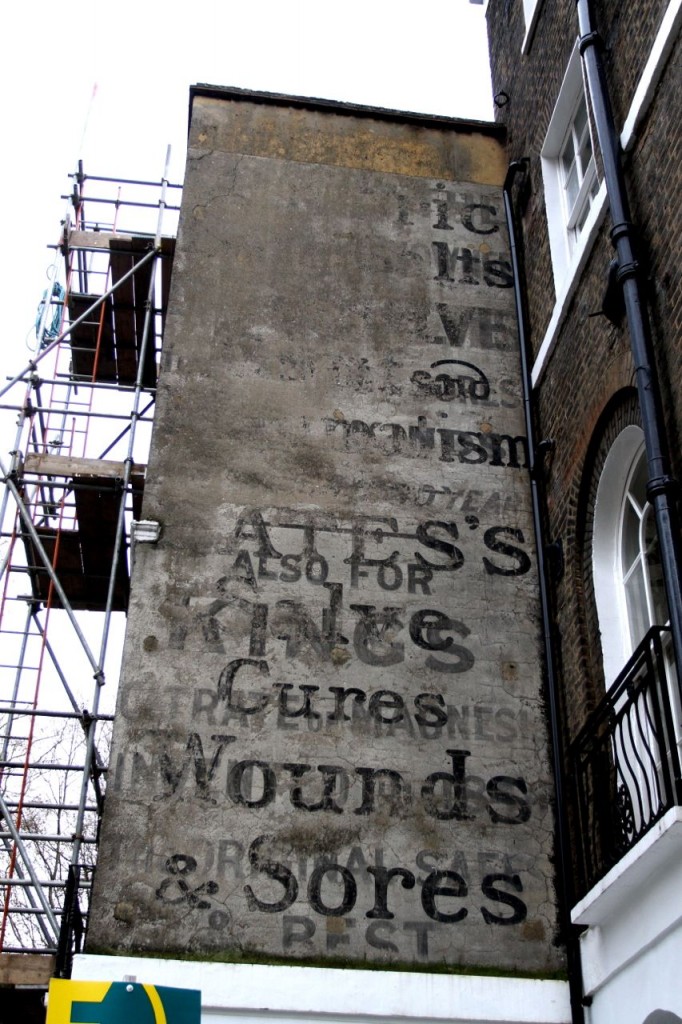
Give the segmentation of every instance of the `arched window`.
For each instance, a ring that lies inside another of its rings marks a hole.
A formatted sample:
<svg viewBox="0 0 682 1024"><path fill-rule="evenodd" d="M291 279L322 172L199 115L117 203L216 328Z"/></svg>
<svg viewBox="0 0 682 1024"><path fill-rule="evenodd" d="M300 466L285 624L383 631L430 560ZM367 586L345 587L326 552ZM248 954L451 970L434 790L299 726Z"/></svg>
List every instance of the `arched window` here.
<svg viewBox="0 0 682 1024"><path fill-rule="evenodd" d="M646 498L647 469L643 432L639 426L630 424L618 434L608 452L597 487L594 517L592 552L593 574L607 686L613 682L640 641L652 625L664 625L668 620L652 506Z"/></svg>
<svg viewBox="0 0 682 1024"><path fill-rule="evenodd" d="M669 618L661 568L660 555L653 508L646 496L647 470L643 441L634 457L627 479L623 496L620 529L620 582L624 592L631 648L635 648L652 625L665 625Z"/></svg>
<svg viewBox="0 0 682 1024"><path fill-rule="evenodd" d="M669 619L653 508L646 495L648 472L643 433L639 425L629 424L617 434L606 456L597 485L592 538L593 575L607 690L611 687L652 626L666 627ZM631 667L627 687L618 691L616 710L619 717L611 739L624 832L637 837L664 801L662 766L673 743L682 743L682 712L674 671L670 638L667 632L662 635L663 673L661 691L640 657ZM675 738L656 727L652 701L669 701Z"/></svg>
<svg viewBox="0 0 682 1024"><path fill-rule="evenodd" d="M594 443L589 488L586 492L585 539L592 538L583 551L588 559L591 552L592 582L600 636L606 689L610 691L600 710L603 733L594 739L610 762L604 774L602 801L613 806L615 819L608 826L626 847L637 841L664 808L672 789L672 751L682 749L682 715L668 629L652 636L650 643L641 644L652 627L667 627L669 619L653 508L647 497L648 469L643 432L639 424L635 400L627 393L618 396L606 411Z"/></svg>

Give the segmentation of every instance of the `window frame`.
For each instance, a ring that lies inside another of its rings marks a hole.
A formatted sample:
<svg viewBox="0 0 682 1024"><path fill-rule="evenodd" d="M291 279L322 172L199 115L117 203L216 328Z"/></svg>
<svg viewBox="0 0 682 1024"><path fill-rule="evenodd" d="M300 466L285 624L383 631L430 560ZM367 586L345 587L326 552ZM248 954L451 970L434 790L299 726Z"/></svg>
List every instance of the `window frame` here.
<svg viewBox="0 0 682 1024"><path fill-rule="evenodd" d="M597 174L589 122L589 117L585 93L580 93L573 114L567 126L562 146L558 155L557 163L561 181L566 230L569 241L569 249L572 250L579 237L596 194ZM568 194L568 180L574 171L578 187L574 198L570 202ZM583 166L584 139L589 139L589 158L586 166ZM565 155L570 145L571 158L570 171L566 170ZM584 119L581 129L578 128L578 116L582 108L584 112Z"/></svg>
<svg viewBox="0 0 682 1024"><path fill-rule="evenodd" d="M630 423L617 435L607 454L596 489L592 538L592 571L606 685L608 690L652 625L665 626L668 620L660 621L661 606L656 599L656 581L652 569L657 563L650 557L657 547L653 507L642 491L642 481L648 477L644 435L640 426ZM647 538L646 526L654 525L654 533ZM626 559L626 534L630 537L629 552ZM631 585L637 576L640 584Z"/></svg>
<svg viewBox="0 0 682 1024"><path fill-rule="evenodd" d="M626 480L621 507L621 517L619 525L620 560L620 585L623 589L632 651L636 648L650 627L655 625L664 626L669 622L669 618L660 566L660 554L653 507L645 492L647 473L646 456L643 442L635 453ZM654 570L659 565L658 581ZM665 607L659 602L662 596Z"/></svg>
<svg viewBox="0 0 682 1024"><path fill-rule="evenodd" d="M583 249L588 243L593 221L599 214L598 194L600 185L596 165L594 141L591 130L588 103L577 39L564 76L540 155L542 170L549 241L556 293L560 294L573 265L580 259ZM574 156L579 160L580 147L575 144L575 124L578 113L584 101L586 116L584 131L589 134L590 159L583 169L579 164L580 178L578 193L569 210L567 205L564 168L562 160L569 138L573 140Z"/></svg>
<svg viewBox="0 0 682 1024"><path fill-rule="evenodd" d="M606 691L611 688L652 626L668 626L666 594L659 589L659 604L656 600L656 586L661 587L660 558L649 559L658 544L656 532L647 539L646 527L653 522L654 511L645 491L648 474L644 435L640 425L630 424L620 431L608 452L598 481L594 507L592 542L592 561L594 592L600 634ZM672 718L674 742L682 756L682 705L669 633L662 636L664 668L667 683L663 697L668 702ZM647 755L641 758L636 757L638 741L630 737L626 744L633 743L629 755L625 746L620 752L639 765L643 775L634 779L635 789L641 794L641 788L655 790L656 786L652 779L642 784L647 775L646 763L654 749L659 750L655 771L660 772L660 758L665 753L653 735L647 741L646 702L642 707L642 741L647 743ZM627 587L634 574L640 575L634 589ZM626 530L634 543L627 545ZM654 567L660 565L656 583ZM633 612L633 595L637 605ZM661 593L665 608L660 605ZM663 611L664 622L658 618Z"/></svg>
<svg viewBox="0 0 682 1024"><path fill-rule="evenodd" d="M616 437L606 457L597 487L595 504L592 543L592 566L596 606L601 636L602 655L607 689L612 685L631 655L636 645L632 639L623 578L621 552L624 505L633 470L643 450L644 437L641 427L632 424L625 427Z"/></svg>

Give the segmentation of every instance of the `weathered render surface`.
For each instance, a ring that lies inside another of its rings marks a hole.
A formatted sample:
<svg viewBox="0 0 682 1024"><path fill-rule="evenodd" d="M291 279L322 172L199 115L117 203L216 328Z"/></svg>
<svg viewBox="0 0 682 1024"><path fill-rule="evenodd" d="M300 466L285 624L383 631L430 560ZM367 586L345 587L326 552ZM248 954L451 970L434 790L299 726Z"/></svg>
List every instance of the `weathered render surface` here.
<svg viewBox="0 0 682 1024"><path fill-rule="evenodd" d="M152 951L204 957L396 962L543 973L562 967L556 946L549 772L542 705L535 569L510 272L499 185L505 157L494 135L454 122L426 123L199 89L194 96L189 163L144 516L163 524L159 544L138 546L107 807L89 938L89 951Z"/></svg>

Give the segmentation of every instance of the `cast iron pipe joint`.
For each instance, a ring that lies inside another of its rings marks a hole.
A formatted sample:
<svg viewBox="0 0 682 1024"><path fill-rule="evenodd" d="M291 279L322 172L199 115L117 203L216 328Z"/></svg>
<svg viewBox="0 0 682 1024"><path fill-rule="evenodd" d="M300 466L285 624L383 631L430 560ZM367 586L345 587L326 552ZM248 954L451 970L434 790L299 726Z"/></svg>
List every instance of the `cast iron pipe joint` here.
<svg viewBox="0 0 682 1024"><path fill-rule="evenodd" d="M632 235L634 231L634 226L632 222L624 220L613 225L610 232L610 238L614 246L616 245L619 240Z"/></svg>
<svg viewBox="0 0 682 1024"><path fill-rule="evenodd" d="M679 491L679 484L671 475L663 475L649 480L646 486L646 495L649 502L653 503L656 497L660 495L668 495L677 498Z"/></svg>
<svg viewBox="0 0 682 1024"><path fill-rule="evenodd" d="M633 260L619 265L618 266L616 274L617 280L621 283L629 278L635 278L639 276L640 270L640 265L637 260Z"/></svg>

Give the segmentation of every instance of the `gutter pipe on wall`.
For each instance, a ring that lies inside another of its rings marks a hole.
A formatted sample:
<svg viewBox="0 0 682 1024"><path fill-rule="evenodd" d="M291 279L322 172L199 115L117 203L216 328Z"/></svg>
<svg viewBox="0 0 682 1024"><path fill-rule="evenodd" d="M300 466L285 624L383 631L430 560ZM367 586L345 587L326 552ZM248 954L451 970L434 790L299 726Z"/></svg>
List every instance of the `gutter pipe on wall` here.
<svg viewBox="0 0 682 1024"><path fill-rule="evenodd" d="M571 881L573 876L566 806L564 795L564 746L562 736L550 599L549 570L542 515L541 477L543 456L550 443L536 441L532 402L531 364L525 306L523 298L521 257L518 248L512 193L513 182L518 174L528 174L528 160L518 160L510 163L503 186L503 198L509 237L520 354L522 391L525 425L528 442L532 511L536 544L548 705L552 746L552 763L556 805L556 833L560 887L559 909L561 929L566 945L567 952L572 1024L584 1024L582 969L577 930L570 921L570 909L574 902Z"/></svg>
<svg viewBox="0 0 682 1024"><path fill-rule="evenodd" d="M612 219L611 239L617 254L617 278L622 290L627 318L648 464L647 497L654 508L669 615L678 685L682 695L682 556L680 542L680 523L676 505L677 484L670 473L670 462L659 382L656 372L652 340L646 305L643 270L635 254L634 227L631 221L623 171L601 54L602 40L593 28L589 0L576 0L580 35L579 47L585 71L603 165L606 188Z"/></svg>

